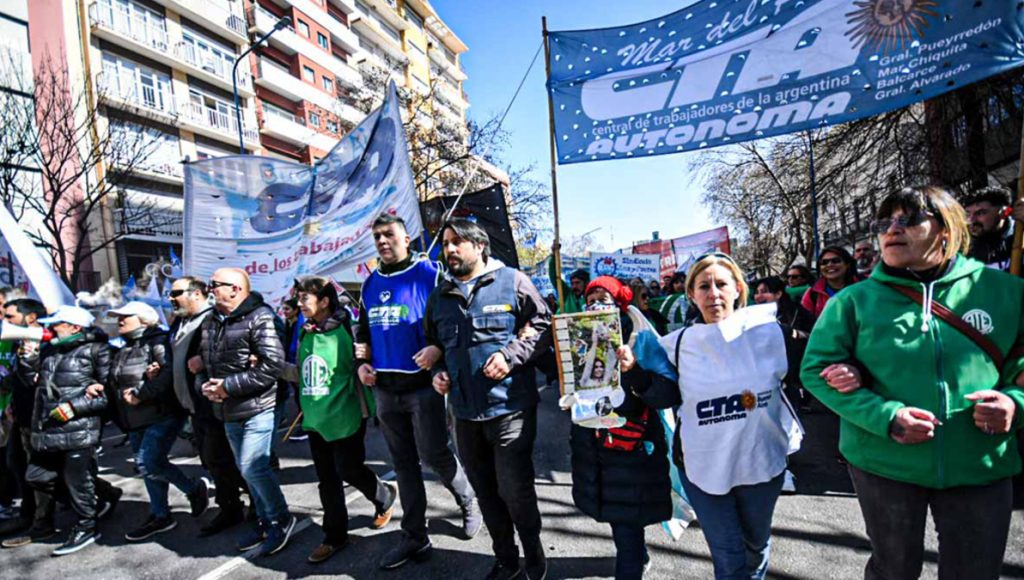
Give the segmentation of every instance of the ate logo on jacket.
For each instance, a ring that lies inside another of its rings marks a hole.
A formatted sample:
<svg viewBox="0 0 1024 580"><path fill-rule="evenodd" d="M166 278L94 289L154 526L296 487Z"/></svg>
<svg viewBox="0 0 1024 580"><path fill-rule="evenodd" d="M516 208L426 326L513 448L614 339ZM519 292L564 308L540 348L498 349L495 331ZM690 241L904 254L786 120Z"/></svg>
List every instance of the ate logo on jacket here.
<svg viewBox="0 0 1024 580"><path fill-rule="evenodd" d="M739 393L728 396L717 397L700 401L696 404L696 411L699 426L711 425L727 421L745 419L748 412L758 408L766 407L774 394L772 390L763 391L756 394L747 389Z"/></svg>
<svg viewBox="0 0 1024 580"><path fill-rule="evenodd" d="M307 396L324 396L329 394L330 370L326 361L321 357L317 355L311 355L304 360L302 366L302 395Z"/></svg>

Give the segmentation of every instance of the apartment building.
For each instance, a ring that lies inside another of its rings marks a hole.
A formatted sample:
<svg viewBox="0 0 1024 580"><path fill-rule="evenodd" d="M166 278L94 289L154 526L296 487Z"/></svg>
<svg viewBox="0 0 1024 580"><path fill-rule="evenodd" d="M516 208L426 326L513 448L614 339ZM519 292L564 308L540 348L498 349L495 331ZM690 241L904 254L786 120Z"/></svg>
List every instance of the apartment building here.
<svg viewBox="0 0 1024 580"><path fill-rule="evenodd" d="M238 154L240 133L247 153L258 153L261 147L255 112L255 86L248 65L240 64L237 83L242 111L240 128L234 111L232 68L237 57L250 45L242 0L94 0L88 4L82 60L85 72L92 80L101 118L112 133L132 132L145 134L142 140L151 141L145 161L133 165L122 192L112 210L113 228L123 239L116 244L116 267L109 272L123 279L142 271L147 264L167 256L174 245L180 253L183 230L183 161ZM122 170L113 162L110 171ZM139 141L139 135L125 135Z"/></svg>

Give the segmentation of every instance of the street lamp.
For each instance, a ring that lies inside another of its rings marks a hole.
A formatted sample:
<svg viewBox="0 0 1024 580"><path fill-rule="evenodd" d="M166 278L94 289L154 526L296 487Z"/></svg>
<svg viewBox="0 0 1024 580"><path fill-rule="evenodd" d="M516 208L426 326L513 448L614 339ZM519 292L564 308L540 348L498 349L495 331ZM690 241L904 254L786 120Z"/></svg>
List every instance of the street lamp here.
<svg viewBox="0 0 1024 580"><path fill-rule="evenodd" d="M238 91L237 72L238 65L256 48L267 40L271 35L280 30L287 27L291 24L291 18L288 16L284 16L277 21L271 30L261 37L235 59L232 71L233 91L235 114L239 139L240 153L245 154L244 136L240 103L240 99Z"/></svg>

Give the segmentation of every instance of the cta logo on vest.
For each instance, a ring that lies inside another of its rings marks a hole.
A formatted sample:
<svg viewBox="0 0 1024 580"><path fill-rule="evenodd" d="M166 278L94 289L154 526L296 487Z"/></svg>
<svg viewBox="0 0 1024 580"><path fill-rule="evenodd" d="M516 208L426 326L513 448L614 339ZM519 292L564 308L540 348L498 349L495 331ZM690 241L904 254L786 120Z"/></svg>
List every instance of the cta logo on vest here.
<svg viewBox="0 0 1024 580"><path fill-rule="evenodd" d="M725 396L699 401L696 406L696 411L699 426L711 425L723 422L743 419L747 418L747 414L755 409L766 407L771 399L773 394L772 389L755 394L747 389L740 393L729 396Z"/></svg>

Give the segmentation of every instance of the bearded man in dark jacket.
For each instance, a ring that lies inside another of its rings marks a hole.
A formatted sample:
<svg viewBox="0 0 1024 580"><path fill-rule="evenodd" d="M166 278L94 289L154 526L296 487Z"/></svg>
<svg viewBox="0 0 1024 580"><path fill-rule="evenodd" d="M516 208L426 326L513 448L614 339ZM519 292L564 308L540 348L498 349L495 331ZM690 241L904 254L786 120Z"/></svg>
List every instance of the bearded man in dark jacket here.
<svg viewBox="0 0 1024 580"><path fill-rule="evenodd" d="M258 549L258 555L273 555L285 547L296 522L290 513L279 483L271 468L270 458L275 428L274 413L278 378L285 364L284 350L275 326L275 315L259 294L252 291L247 273L242 269L226 268L215 271L209 283L209 288L216 301L214 312L203 322L201 329L200 357L193 358L188 365L193 372L205 372L206 380L197 380L204 396L212 402L215 416L224 421L226 433L239 469L248 486L259 518L256 527L239 539L238 548L243 551Z"/></svg>
<svg viewBox="0 0 1024 580"><path fill-rule="evenodd" d="M94 316L80 307L62 306L51 316L39 321L45 325L50 325L57 338L41 350L37 361L27 357L18 364L38 365L36 396L32 419L31 446L33 452L26 477L28 483L44 501L51 501L59 480L66 486L72 507L79 519L64 544L52 553L57 556L73 553L90 545L99 537L97 530L97 500L96 496L97 452L100 441L101 415L108 405L102 387L108 380L111 354L106 335L100 330L93 327Z"/></svg>

